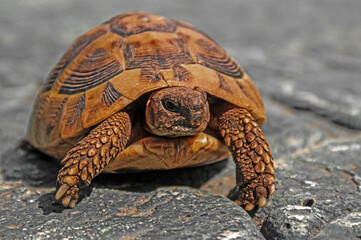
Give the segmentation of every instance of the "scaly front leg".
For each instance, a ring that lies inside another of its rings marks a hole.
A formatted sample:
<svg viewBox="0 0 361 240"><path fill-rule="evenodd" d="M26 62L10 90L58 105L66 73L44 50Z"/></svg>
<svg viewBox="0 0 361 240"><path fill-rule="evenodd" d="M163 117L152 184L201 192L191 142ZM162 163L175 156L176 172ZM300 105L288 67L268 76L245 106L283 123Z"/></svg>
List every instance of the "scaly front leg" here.
<svg viewBox="0 0 361 240"><path fill-rule="evenodd" d="M246 211L252 210L257 203L261 208L266 205L268 196L274 194L275 190L275 184L273 160L268 144L260 128L253 118L246 110L238 108L233 108L223 113L219 118L219 125L220 131L225 143L231 151L237 167L236 170L236 203L244 207Z"/></svg>
<svg viewBox="0 0 361 240"><path fill-rule="evenodd" d="M62 198L62 203L64 207L69 207L74 208L79 196L79 188L83 185L89 185L93 178L103 171L104 167L117 156L117 154L125 148L129 139L131 131L131 122L129 116L126 112L118 112L107 119L95 128L72 149L67 154L61 163L65 164L59 172L57 179L57 191L55 197L57 200Z"/></svg>

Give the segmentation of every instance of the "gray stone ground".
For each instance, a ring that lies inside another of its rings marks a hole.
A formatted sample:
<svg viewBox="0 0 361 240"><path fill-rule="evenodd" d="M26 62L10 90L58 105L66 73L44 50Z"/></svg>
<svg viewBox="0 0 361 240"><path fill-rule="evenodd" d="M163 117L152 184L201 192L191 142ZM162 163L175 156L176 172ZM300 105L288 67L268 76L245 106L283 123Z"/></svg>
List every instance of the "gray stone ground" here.
<svg viewBox="0 0 361 240"><path fill-rule="evenodd" d="M10 1L0 3L0 180L0 239L24 238L29 239L62 238L74 239L78 238L93 239L105 238L118 239L298 239L361 239L361 2L357 0L303 0L256 0L148 1L56 1L36 0ZM72 210L63 208L53 199L55 178L60 165L44 156L15 149L17 142L25 135L26 126L37 89L51 69L76 36L115 15L132 10L143 10L192 23L210 35L228 51L253 78L264 98L268 121L263 128L276 160L277 191L266 207L248 214L225 197L234 184L234 166L230 160L206 167L140 174L102 175L82 194L80 203Z"/></svg>

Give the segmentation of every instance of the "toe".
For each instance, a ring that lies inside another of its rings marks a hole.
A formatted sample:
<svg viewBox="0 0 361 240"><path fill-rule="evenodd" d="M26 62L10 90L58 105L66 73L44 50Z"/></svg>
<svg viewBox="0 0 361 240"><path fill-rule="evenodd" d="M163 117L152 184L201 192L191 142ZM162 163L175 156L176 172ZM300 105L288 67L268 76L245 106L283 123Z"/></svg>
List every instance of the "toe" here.
<svg viewBox="0 0 361 240"><path fill-rule="evenodd" d="M249 203L247 204L246 204L244 208L246 211L250 211L254 209L253 208L256 206L253 204Z"/></svg>
<svg viewBox="0 0 361 240"><path fill-rule="evenodd" d="M72 199L69 204L68 206L71 208L74 208L76 203L77 203L77 199Z"/></svg>
<svg viewBox="0 0 361 240"><path fill-rule="evenodd" d="M269 195L273 195L275 192L275 184L274 183L272 184L268 187Z"/></svg>
<svg viewBox="0 0 361 240"><path fill-rule="evenodd" d="M68 207L70 202L72 198L70 195L65 196L62 200L62 204L64 207Z"/></svg>
<svg viewBox="0 0 361 240"><path fill-rule="evenodd" d="M259 208L261 208L265 206L267 202L267 199L266 198L262 196L261 198L260 196L260 199L258 201Z"/></svg>
<svg viewBox="0 0 361 240"><path fill-rule="evenodd" d="M55 198L58 200L67 192L70 187L68 184L62 184L59 188L56 193Z"/></svg>
<svg viewBox="0 0 361 240"><path fill-rule="evenodd" d="M62 184L57 191L55 195L55 197L57 200L62 199L62 204L65 208L66 207L74 208L78 200L78 191L79 189L75 186L71 187L67 184Z"/></svg>

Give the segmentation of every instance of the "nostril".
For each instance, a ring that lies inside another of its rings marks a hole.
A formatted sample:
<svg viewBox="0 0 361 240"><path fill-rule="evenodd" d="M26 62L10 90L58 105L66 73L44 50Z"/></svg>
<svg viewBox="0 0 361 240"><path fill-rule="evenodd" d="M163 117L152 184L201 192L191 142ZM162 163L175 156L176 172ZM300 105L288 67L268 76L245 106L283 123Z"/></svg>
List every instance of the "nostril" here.
<svg viewBox="0 0 361 240"><path fill-rule="evenodd" d="M201 110L202 108L202 106L200 105L193 105L191 108L191 110L196 112Z"/></svg>
<svg viewBox="0 0 361 240"><path fill-rule="evenodd" d="M203 117L202 116L199 116L195 117L195 122L198 126L199 125L202 123Z"/></svg>

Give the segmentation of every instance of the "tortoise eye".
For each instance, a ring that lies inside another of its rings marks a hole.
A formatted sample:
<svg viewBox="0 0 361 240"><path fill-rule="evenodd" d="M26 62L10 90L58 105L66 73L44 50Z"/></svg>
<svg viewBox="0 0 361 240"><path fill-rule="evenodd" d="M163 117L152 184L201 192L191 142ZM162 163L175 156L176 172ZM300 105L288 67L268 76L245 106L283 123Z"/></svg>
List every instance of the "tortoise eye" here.
<svg viewBox="0 0 361 240"><path fill-rule="evenodd" d="M165 109L171 112L178 112L180 109L180 105L177 103L169 99L163 99L162 103Z"/></svg>

